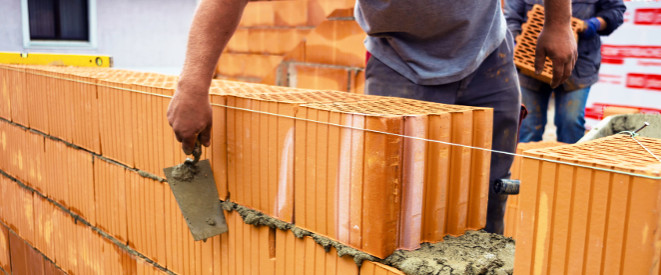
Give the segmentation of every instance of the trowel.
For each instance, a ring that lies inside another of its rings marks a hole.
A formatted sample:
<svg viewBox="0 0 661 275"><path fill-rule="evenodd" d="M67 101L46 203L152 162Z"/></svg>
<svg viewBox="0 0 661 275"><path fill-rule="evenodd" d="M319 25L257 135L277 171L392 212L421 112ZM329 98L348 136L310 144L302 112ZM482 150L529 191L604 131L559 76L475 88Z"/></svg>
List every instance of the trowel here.
<svg viewBox="0 0 661 275"><path fill-rule="evenodd" d="M198 140L193 151L193 158L188 158L181 164L163 169L168 183L173 193L193 237L196 241L203 240L227 232L228 228L221 206L217 190L209 160L199 160L201 153L201 145Z"/></svg>

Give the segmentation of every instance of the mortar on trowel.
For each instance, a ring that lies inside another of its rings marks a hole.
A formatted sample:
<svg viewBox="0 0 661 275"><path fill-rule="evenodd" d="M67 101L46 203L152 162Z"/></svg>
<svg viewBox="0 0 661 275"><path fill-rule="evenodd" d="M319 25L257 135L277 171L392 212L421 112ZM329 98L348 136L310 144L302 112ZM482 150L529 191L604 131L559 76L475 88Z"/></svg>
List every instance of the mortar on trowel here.
<svg viewBox="0 0 661 275"><path fill-rule="evenodd" d="M226 222L221 206L217 190L209 160L199 160L201 153L201 145L198 140L192 154L194 158L188 158L181 164L163 169L168 183L173 193L193 237L196 241L203 240L227 232L228 228Z"/></svg>

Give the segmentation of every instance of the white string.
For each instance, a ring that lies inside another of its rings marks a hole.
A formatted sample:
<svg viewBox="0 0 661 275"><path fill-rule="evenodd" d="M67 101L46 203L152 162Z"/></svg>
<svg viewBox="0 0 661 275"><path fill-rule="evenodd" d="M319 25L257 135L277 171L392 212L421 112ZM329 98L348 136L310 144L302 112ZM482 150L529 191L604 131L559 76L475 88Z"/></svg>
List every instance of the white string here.
<svg viewBox="0 0 661 275"><path fill-rule="evenodd" d="M661 159L658 158L660 157L658 157L645 146L641 143L633 136L630 137L635 141L645 150L651 155L658 161L661 162Z"/></svg>
<svg viewBox="0 0 661 275"><path fill-rule="evenodd" d="M318 121L310 119L249 109L214 103L209 103L213 106L215 106L244 111L297 120L344 128L355 130L382 134L423 141L467 148L512 156L517 156L530 159L549 162L559 164L569 165L570 166L620 174L639 177L656 180L661 179L661 176L648 175L597 167L581 164L564 161L526 155L522 155L504 151L490 149L442 141L387 132L369 129L361 128L329 122ZM111 86L98 83L79 80L26 71L26 73L37 75L50 77L58 79L110 88L142 94L151 95L167 98L172 98L172 96L151 93L127 88ZM12 70L21 72L10 67L4 67ZM649 152L651 152L645 148Z"/></svg>

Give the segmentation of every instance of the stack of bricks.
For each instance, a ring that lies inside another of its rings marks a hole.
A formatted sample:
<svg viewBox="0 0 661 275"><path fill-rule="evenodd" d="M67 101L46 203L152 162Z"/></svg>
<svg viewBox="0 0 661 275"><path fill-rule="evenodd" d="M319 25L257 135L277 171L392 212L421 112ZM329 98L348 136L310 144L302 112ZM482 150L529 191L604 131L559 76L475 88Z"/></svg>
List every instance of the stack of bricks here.
<svg viewBox="0 0 661 275"><path fill-rule="evenodd" d="M540 141L536 142L518 143L516 153L511 169L511 179L516 180L521 180L521 175L522 173L521 166L523 159L522 155L525 151L535 149L548 148L567 144L555 141ZM504 219L505 227L504 236L515 238L520 212L520 208L519 206L520 200L518 195L510 195L508 198L506 208L506 213Z"/></svg>
<svg viewBox="0 0 661 275"><path fill-rule="evenodd" d="M365 50L362 43L366 35L352 17L354 1L298 0L296 1L259 1L249 3L237 31L228 44L219 61L216 71L216 77L220 79L230 79L301 88L344 91L363 93L364 83Z"/></svg>
<svg viewBox="0 0 661 275"><path fill-rule="evenodd" d="M247 4L238 28L221 56L216 72L218 78L246 81L260 83L275 84L276 78L276 67L281 64L285 57L304 41L310 32L325 19L328 14L338 8L348 8L353 5L353 1L321 0L288 0L286 1L254 1Z"/></svg>
<svg viewBox="0 0 661 275"><path fill-rule="evenodd" d="M329 254L310 237L297 239L292 232L248 225L234 212L227 212L230 232L203 242L194 242L168 186L163 181L162 168L181 163L185 158L166 120L165 112L176 85L176 78L162 75L109 69L0 65L0 104L0 179L0 197L9 198L0 202L0 227L24 241L60 270L70 273L161 273L165 271L188 274L243 274L258 270L260 274L290 274L294 271L317 272L325 270L330 274L399 274L393 270L374 261L356 267L351 258ZM386 257L397 248L414 249L423 241L437 242L447 235L460 235L469 229L479 229L484 226L490 158L488 152L423 140L406 138L401 135L487 148L491 146L492 110L332 91L317 91L215 80L210 89L214 120L212 145L202 155L211 160L220 198L236 202L378 257ZM14 265L6 260L6 251L0 251L0 267L6 270Z"/></svg>
<svg viewBox="0 0 661 275"><path fill-rule="evenodd" d="M315 89L329 89L363 94L365 77L364 72L366 51L362 43L366 35L354 19L352 8L336 10L328 16L327 20L318 25L294 50L287 54L276 72L277 76L276 84L285 86Z"/></svg>
<svg viewBox="0 0 661 275"><path fill-rule="evenodd" d="M535 73L535 55L537 40L544 24L544 7L537 4L527 13L528 21L521 25L522 30L520 35L516 39L516 44L514 52L514 63L520 70L524 74L550 84L553 76L552 65L551 60L547 57L545 61L543 70L539 75ZM571 25L576 41L578 41L578 30L582 28L583 21L579 19L573 18L571 20Z"/></svg>
<svg viewBox="0 0 661 275"><path fill-rule="evenodd" d="M616 135L578 144L526 151L525 155L538 158L524 158L521 167L520 217L516 237L517 243L514 274L598 274L607 273L630 274L659 274L661 253L661 162L650 153L661 156L661 139L637 137L638 143L627 135ZM576 165L552 162L560 161Z"/></svg>

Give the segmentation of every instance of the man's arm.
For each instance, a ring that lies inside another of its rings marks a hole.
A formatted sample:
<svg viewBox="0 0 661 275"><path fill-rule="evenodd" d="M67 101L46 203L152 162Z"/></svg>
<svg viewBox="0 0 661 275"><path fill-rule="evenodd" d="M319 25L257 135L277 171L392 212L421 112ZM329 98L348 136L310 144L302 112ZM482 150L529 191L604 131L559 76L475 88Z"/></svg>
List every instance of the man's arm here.
<svg viewBox="0 0 661 275"><path fill-rule="evenodd" d="M551 59L553 67L553 77L551 86L555 88L568 79L572 71L578 55L577 50L577 45L571 27L571 2L568 0L544 0L545 12L545 21L543 29L539 36L537 43L535 66L536 72L540 73L544 66L544 61L547 56Z"/></svg>
<svg viewBox="0 0 661 275"><path fill-rule="evenodd" d="M187 154L191 154L198 139L207 148L210 144L210 137L212 122L212 112L208 92L216 65L222 51L236 29L246 4L248 0L202 0L197 8L189 34L185 61L175 93L168 108L167 117L178 141L182 143L182 149Z"/></svg>

